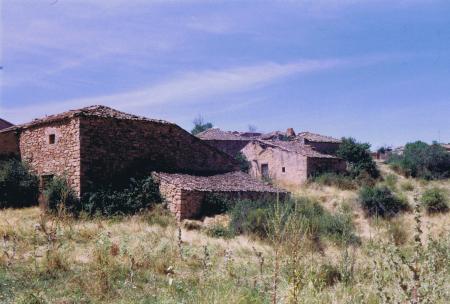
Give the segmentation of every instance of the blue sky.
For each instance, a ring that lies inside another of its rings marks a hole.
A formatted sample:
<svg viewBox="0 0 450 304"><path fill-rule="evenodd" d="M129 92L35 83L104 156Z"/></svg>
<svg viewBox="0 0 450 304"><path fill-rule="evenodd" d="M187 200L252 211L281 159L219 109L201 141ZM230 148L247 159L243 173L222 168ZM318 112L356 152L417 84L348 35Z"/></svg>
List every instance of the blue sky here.
<svg viewBox="0 0 450 304"><path fill-rule="evenodd" d="M375 149L382 145L398 145L415 140L450 142L450 1L353 1L349 0L333 1L182 1L100 0L96 1L56 0L3 0L1 10L1 43L0 116L15 123L21 123L42 116L93 104L104 104L131 113L169 120L191 130L193 119L200 114L207 120L224 129L245 130L252 124L260 131L283 130L289 127L340 137L351 136L371 143Z"/></svg>

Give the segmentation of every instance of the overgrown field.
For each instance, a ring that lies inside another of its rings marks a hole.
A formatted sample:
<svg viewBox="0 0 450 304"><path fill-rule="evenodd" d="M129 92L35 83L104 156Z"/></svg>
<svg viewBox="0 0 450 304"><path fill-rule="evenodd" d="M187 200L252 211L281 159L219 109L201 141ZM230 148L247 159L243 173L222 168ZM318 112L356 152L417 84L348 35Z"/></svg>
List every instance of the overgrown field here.
<svg viewBox="0 0 450 304"><path fill-rule="evenodd" d="M429 213L414 207L414 197L433 187L450 190L450 180L428 182L403 178L382 165L383 184L412 207L408 210L387 218L374 216L368 217L358 201L358 190L341 190L335 187L312 183L294 191L299 203L310 201L318 201L325 211L305 208L288 215L282 206L276 207L269 216L252 215L251 229L237 236L229 231L229 216L220 216L201 223L192 221L179 225L160 207L146 213L133 216L108 218L71 218L63 215L56 217L41 214L38 208L8 209L0 211L0 303L439 303L448 303L450 286L450 213ZM258 229L262 217L267 231L263 236Z"/></svg>

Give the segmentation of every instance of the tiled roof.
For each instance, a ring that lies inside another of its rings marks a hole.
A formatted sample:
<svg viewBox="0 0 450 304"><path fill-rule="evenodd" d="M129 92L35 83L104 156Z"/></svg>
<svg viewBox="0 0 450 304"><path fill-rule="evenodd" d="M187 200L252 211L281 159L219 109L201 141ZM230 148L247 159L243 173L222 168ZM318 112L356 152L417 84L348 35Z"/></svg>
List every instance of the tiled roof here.
<svg viewBox="0 0 450 304"><path fill-rule="evenodd" d="M262 134L258 133L246 132L228 131L224 131L218 128L213 128L206 130L198 134L197 133L197 137L203 140L248 140L256 138Z"/></svg>
<svg viewBox="0 0 450 304"><path fill-rule="evenodd" d="M52 115L47 116L40 119L36 119L28 123L23 124L15 126L2 130L3 131L15 130L20 129L25 129L30 127L39 125L51 122L53 122L80 116L89 117L93 117L112 118L126 120L135 120L157 122L155 123L172 124L167 121L152 119L140 116L130 114L119 111L106 106L99 105L91 106L76 110L72 110L58 114Z"/></svg>
<svg viewBox="0 0 450 304"><path fill-rule="evenodd" d="M341 143L342 141L338 139L328 136L326 136L309 132L302 132L298 134L297 137L306 139L307 140L313 142L318 142L337 143Z"/></svg>
<svg viewBox="0 0 450 304"><path fill-rule="evenodd" d="M8 128L12 126L13 126L13 124L5 120L0 118L0 130Z"/></svg>
<svg viewBox="0 0 450 304"><path fill-rule="evenodd" d="M238 171L229 173L211 176L196 176L184 174L154 173L153 174L157 181L159 179L174 185L184 190L192 190L212 192L212 191L233 192L249 191L256 192L287 193L286 191L274 187L256 179L245 173Z"/></svg>
<svg viewBox="0 0 450 304"><path fill-rule="evenodd" d="M297 153L304 156L315 158L332 158L337 159L337 157L332 155L326 154L321 153L315 150L310 146L302 143L298 141L274 141L256 140L260 145L264 147L272 147L281 149L286 151L291 152Z"/></svg>

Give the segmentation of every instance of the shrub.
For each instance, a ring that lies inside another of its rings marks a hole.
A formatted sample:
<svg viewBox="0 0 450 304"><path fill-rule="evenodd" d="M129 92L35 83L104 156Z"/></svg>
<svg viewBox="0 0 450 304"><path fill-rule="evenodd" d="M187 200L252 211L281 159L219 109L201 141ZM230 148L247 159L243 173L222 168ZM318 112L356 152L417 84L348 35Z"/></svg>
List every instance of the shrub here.
<svg viewBox="0 0 450 304"><path fill-rule="evenodd" d="M393 240L394 244L398 246L403 245L408 241L408 235L407 228L402 220L396 220L389 221L387 231L389 237Z"/></svg>
<svg viewBox="0 0 450 304"><path fill-rule="evenodd" d="M427 190L422 194L421 201L426 210L429 214L442 212L446 212L449 210L447 194L445 190L436 187Z"/></svg>
<svg viewBox="0 0 450 304"><path fill-rule="evenodd" d="M210 216L227 212L231 203L230 201L223 196L218 194L210 193L212 194L206 194L202 201L200 216Z"/></svg>
<svg viewBox="0 0 450 304"><path fill-rule="evenodd" d="M387 162L391 165L392 169L406 176L428 179L441 179L450 177L450 153L446 151L443 147L436 143L429 145L420 141L412 143L408 143L405 147L402 155L392 155Z"/></svg>
<svg viewBox="0 0 450 304"><path fill-rule="evenodd" d="M224 227L221 225L215 225L209 228L208 228L206 232L208 236L216 238L220 238L229 239L234 237L234 233L228 228Z"/></svg>
<svg viewBox="0 0 450 304"><path fill-rule="evenodd" d="M44 191L44 195L47 205L48 210L55 212L63 208L70 212L74 212L80 209L79 202L74 191L70 187L67 182L66 178L54 177L47 186L47 187Z"/></svg>
<svg viewBox="0 0 450 304"><path fill-rule="evenodd" d="M247 173L249 172L251 165L247 158L243 153L239 152L235 158L239 164L240 167L240 171Z"/></svg>
<svg viewBox="0 0 450 304"><path fill-rule="evenodd" d="M385 178L385 183L391 190L395 190L397 185L398 177L396 175L392 174L388 174Z"/></svg>
<svg viewBox="0 0 450 304"><path fill-rule="evenodd" d="M301 198L298 200L290 200L280 203L281 212L275 210L277 202L265 202L243 201L238 202L235 207L231 210L231 216L230 229L237 234L242 233L252 234L264 238L272 236L275 230L282 230L286 227L279 227L276 229L268 229L272 222L274 213L280 212L282 218L279 225L286 225L286 223L296 223L295 227L301 227L302 231L289 231L294 234L303 233L315 240L325 237L338 243L358 241L353 232L354 228L350 216L342 213L332 214L324 209L319 203L307 198Z"/></svg>
<svg viewBox="0 0 450 304"><path fill-rule="evenodd" d="M341 174L326 172L328 173L323 173L312 178L312 181L326 186L333 186L340 189L345 190L353 190L357 188L357 183L349 176Z"/></svg>
<svg viewBox="0 0 450 304"><path fill-rule="evenodd" d="M366 143L358 143L355 139L351 138L343 138L338 150L337 151L337 155L348 162L350 175L351 173L354 178L364 172L368 173L372 178L378 178L380 174L377 168L375 163L372 158L370 151L370 144Z"/></svg>
<svg viewBox="0 0 450 304"><path fill-rule="evenodd" d="M0 208L11 207L22 207L32 205L37 203L39 192L38 178L29 172L28 167L18 160L13 158L0 160Z"/></svg>
<svg viewBox="0 0 450 304"><path fill-rule="evenodd" d="M408 210L408 204L404 200L400 199L394 195L388 187L384 186L377 186L375 187L364 187L360 190L359 195L359 200L365 212L368 216L378 215L383 217L387 217L392 216L402 211Z"/></svg>
<svg viewBox="0 0 450 304"><path fill-rule="evenodd" d="M112 187L99 190L95 192L87 193L82 198L81 203L83 211L91 215L96 214L104 215L108 216L113 215L132 214L148 208L154 204L161 202L161 199L158 186L150 176L139 180L132 178L128 187L121 189L115 189Z"/></svg>

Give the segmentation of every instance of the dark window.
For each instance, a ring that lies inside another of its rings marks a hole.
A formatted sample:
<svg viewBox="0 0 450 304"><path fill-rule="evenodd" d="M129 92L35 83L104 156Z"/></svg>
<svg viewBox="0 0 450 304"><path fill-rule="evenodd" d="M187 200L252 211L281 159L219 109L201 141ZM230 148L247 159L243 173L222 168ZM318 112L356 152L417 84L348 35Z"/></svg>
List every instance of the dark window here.
<svg viewBox="0 0 450 304"><path fill-rule="evenodd" d="M49 144L55 144L55 138L56 138L55 134L50 134L49 137Z"/></svg>
<svg viewBox="0 0 450 304"><path fill-rule="evenodd" d="M261 164L261 174L263 178L269 178L269 168L268 164Z"/></svg>
<svg viewBox="0 0 450 304"><path fill-rule="evenodd" d="M282 172L285 173L286 172L285 167L282 167Z"/></svg>

